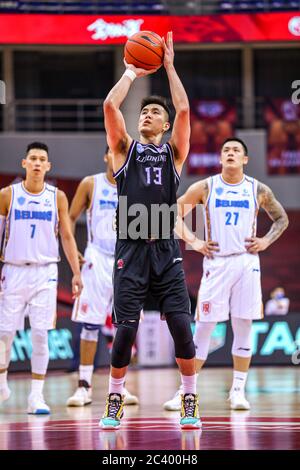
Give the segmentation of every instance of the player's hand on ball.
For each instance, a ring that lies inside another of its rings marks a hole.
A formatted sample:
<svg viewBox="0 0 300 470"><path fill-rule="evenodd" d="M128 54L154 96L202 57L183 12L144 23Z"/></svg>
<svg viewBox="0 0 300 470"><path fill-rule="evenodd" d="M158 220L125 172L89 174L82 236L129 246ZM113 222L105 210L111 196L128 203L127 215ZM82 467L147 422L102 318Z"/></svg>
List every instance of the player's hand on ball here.
<svg viewBox="0 0 300 470"><path fill-rule="evenodd" d="M200 240L196 238L191 244L192 248L196 251L200 252L205 256L208 258L213 259L214 255L214 253L219 251L219 246L217 242L211 241L212 240L206 241Z"/></svg>
<svg viewBox="0 0 300 470"><path fill-rule="evenodd" d="M80 296L81 293L83 288L83 284L81 279L81 275L79 274L75 274L72 279L72 298L74 299Z"/></svg>
<svg viewBox="0 0 300 470"><path fill-rule="evenodd" d="M124 58L124 62L126 69L131 70L136 74L138 78L139 78L155 73L158 69L160 67L158 67L154 69L147 70L140 68L138 68L131 64L128 64Z"/></svg>
<svg viewBox="0 0 300 470"><path fill-rule="evenodd" d="M255 254L268 248L269 244L268 240L264 237L261 238L257 237L251 237L245 239L246 245L245 244L248 253Z"/></svg>

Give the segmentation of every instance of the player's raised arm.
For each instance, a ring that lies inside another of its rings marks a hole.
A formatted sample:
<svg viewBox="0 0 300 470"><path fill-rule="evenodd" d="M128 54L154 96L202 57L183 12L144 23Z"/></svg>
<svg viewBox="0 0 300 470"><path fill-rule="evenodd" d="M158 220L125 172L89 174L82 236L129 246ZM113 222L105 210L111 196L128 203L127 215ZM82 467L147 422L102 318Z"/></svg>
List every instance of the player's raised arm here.
<svg viewBox="0 0 300 470"><path fill-rule="evenodd" d="M125 62L126 70L120 79L108 94L104 102L104 117L105 127L107 134L107 143L114 155L113 162L113 166L114 172L117 172L124 162L129 148L132 141L132 139L127 132L124 118L120 110L120 107L126 97L133 82L137 78L145 76L156 71L157 70L143 70Z"/></svg>
<svg viewBox="0 0 300 470"><path fill-rule="evenodd" d="M170 143L173 149L175 160L176 160L179 172L188 154L189 149L190 129L190 111L188 98L182 83L176 72L174 65L174 53L172 32L168 32L167 39L164 43L164 65L168 77L172 100L176 112Z"/></svg>
<svg viewBox="0 0 300 470"><path fill-rule="evenodd" d="M267 213L273 223L268 233L263 238L256 237L246 238L248 252L253 253L257 253L264 250L280 237L284 230L288 227L289 221L286 212L274 195L271 189L265 184L258 182L257 196L259 204Z"/></svg>
<svg viewBox="0 0 300 470"><path fill-rule="evenodd" d="M81 280L80 269L77 250L77 246L74 237L72 233L70 220L68 212L68 202L65 193L62 191L58 190L57 195L57 202L59 219L60 233L63 249L73 273L72 284L72 292L74 297L78 297L80 294L83 286Z"/></svg>

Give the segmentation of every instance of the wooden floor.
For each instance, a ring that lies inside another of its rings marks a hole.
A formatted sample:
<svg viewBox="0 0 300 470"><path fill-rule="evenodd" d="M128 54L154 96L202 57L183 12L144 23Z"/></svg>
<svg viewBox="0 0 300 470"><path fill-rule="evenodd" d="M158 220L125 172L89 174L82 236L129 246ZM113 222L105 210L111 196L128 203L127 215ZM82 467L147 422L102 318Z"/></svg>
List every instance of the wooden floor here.
<svg viewBox="0 0 300 470"><path fill-rule="evenodd" d="M51 416L30 416L26 414L26 403L30 385L29 375L12 374L8 377L12 393L11 398L0 406L0 450L46 450L77 449L86 450L97 449L101 450L128 449L161 450L242 449L300 449L300 379L299 368L293 366L277 368L252 368L248 378L247 397L251 404L251 411L230 411L227 399L230 386L232 373L230 369L220 368L205 369L201 372L198 389L200 396L200 411L204 427L199 431L181 431L179 425L179 412L167 412L162 409L162 404L173 395L180 381L176 369L148 369L129 371L126 388L140 397L140 406L126 406L121 428L117 431L103 431L98 426L98 422L103 412L108 383L108 370L97 371L93 381L94 400L92 405L82 408L67 408L65 404L67 399L75 390L77 382L77 374L49 373L45 388L45 396L51 409Z"/></svg>

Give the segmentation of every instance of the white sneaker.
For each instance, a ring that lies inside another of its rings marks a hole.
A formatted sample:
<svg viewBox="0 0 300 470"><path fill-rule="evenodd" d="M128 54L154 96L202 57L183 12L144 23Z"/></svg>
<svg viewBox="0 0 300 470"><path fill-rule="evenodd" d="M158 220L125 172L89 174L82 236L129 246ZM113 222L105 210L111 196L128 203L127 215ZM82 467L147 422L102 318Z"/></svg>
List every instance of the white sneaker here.
<svg viewBox="0 0 300 470"><path fill-rule="evenodd" d="M124 405L138 405L139 403L138 397L134 395L132 395L124 386L123 391L124 401Z"/></svg>
<svg viewBox="0 0 300 470"><path fill-rule="evenodd" d="M163 408L168 411L180 411L181 409L181 396L183 392L183 389L181 385L180 387L176 392L173 398L170 400L164 403Z"/></svg>
<svg viewBox="0 0 300 470"><path fill-rule="evenodd" d="M10 397L11 393L11 392L7 385L5 387L1 388L0 389L0 404L5 401Z"/></svg>
<svg viewBox="0 0 300 470"><path fill-rule="evenodd" d="M230 404L230 408L233 410L248 410L250 409L250 405L248 401L246 399L243 391L237 390L235 391L231 391L230 394L229 399L231 403Z"/></svg>
<svg viewBox="0 0 300 470"><path fill-rule="evenodd" d="M50 414L50 409L48 405L46 403L42 394L36 393L31 393L28 398L28 405L27 412L28 414L41 415Z"/></svg>
<svg viewBox="0 0 300 470"><path fill-rule="evenodd" d="M74 394L67 401L67 406L80 407L87 405L92 403L92 391L91 387L89 388L82 387L78 387Z"/></svg>

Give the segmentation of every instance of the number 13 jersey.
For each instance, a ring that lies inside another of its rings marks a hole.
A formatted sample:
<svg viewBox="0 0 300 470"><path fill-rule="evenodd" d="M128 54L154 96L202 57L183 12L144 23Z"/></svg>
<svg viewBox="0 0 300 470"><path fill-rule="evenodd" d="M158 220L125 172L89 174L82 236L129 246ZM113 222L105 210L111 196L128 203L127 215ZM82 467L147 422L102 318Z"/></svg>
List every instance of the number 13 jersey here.
<svg viewBox="0 0 300 470"><path fill-rule="evenodd" d="M206 239L218 242L220 251L215 253L215 256L227 256L246 252L245 239L251 237L256 236L256 229L258 208L257 197L257 180L244 174L243 180L237 184L229 184L224 181L220 173L208 179L209 187L209 192L207 201L204 207L204 212Z"/></svg>
<svg viewBox="0 0 300 470"><path fill-rule="evenodd" d="M57 188L46 183L42 192L38 194L29 193L25 188L23 182L11 185L11 205L6 220L5 236L2 257L3 262L16 265L33 264L37 264L41 265L59 261L58 234Z"/></svg>
<svg viewBox="0 0 300 470"><path fill-rule="evenodd" d="M119 238L157 238L172 238L176 217L176 194L180 179L175 167L173 152L169 143L158 146L151 143L143 144L133 140L127 155L126 161L114 176L117 183L119 201L117 211L117 234ZM137 224L136 233L140 232L141 236L131 236L130 226L132 221L137 218L141 224L139 228ZM158 210L163 204L162 213L158 216ZM125 200L120 196L127 197L127 205L125 208Z"/></svg>

